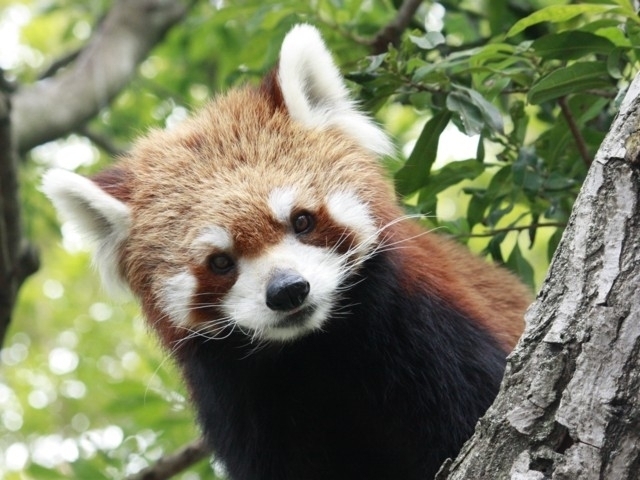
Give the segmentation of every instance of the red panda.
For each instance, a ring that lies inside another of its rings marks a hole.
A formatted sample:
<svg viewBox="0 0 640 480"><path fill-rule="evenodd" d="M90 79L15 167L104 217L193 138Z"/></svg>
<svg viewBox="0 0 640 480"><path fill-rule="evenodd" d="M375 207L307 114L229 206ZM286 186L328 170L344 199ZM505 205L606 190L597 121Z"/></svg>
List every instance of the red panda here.
<svg viewBox="0 0 640 480"><path fill-rule="evenodd" d="M154 131L138 141L130 153L111 168L88 179L67 171L51 170L44 177L43 188L61 214L96 242L95 261L107 286L127 286L139 300L148 322L179 364L191 394L205 438L233 480L422 480L433 477L446 457L454 457L496 395L503 374L505 358L521 334L529 293L512 275L477 258L449 240L425 231L404 216L378 158L393 151L388 137L374 122L357 110L316 28L299 24L283 40L278 66L259 86L236 89L214 99L206 108L171 131Z"/></svg>

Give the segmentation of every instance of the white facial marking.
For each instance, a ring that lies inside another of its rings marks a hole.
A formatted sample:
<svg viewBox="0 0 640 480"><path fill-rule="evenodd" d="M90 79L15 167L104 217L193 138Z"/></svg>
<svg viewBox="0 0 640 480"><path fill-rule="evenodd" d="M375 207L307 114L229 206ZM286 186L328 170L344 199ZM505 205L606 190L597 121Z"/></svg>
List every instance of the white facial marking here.
<svg viewBox="0 0 640 480"><path fill-rule="evenodd" d="M277 220L283 223L288 222L295 203L296 192L294 188L288 187L280 187L273 190L272 191L269 196L268 201L269 206Z"/></svg>
<svg viewBox="0 0 640 480"><path fill-rule="evenodd" d="M189 272L185 270L165 280L159 294L159 302L163 310L174 324L181 326L188 326L190 322L191 303L197 287L197 282L194 276Z"/></svg>
<svg viewBox="0 0 640 480"><path fill-rule="evenodd" d="M190 251L195 258L203 261L211 254L213 250L223 251L227 252L233 250L233 239L231 235L227 230L220 226L212 225L201 230L199 234L192 243L190 247Z"/></svg>
<svg viewBox="0 0 640 480"><path fill-rule="evenodd" d="M283 241L258 258L240 260L238 265L239 277L221 304L226 315L234 320L238 326L250 332L257 338L282 341L291 340L311 331L320 329L327 318L336 299L337 292L344 278L346 258L327 249L303 244L293 236L287 236ZM302 305L293 311L287 312L270 310L266 304L266 288L275 269L295 271L310 283L310 292ZM306 308L313 310L304 322L291 326L277 326L291 314Z"/></svg>
<svg viewBox="0 0 640 480"><path fill-rule="evenodd" d="M215 225L204 228L194 242L195 247L203 246L207 247L211 247L222 250L231 250L233 247L233 240L231 234L224 228Z"/></svg>
<svg viewBox="0 0 640 480"><path fill-rule="evenodd" d="M341 190L330 194L327 198L327 206L329 213L334 220L341 225L346 227L358 234L358 240L357 253L365 253L377 239L377 229L369 208L366 203L360 200L355 193L345 190Z"/></svg>

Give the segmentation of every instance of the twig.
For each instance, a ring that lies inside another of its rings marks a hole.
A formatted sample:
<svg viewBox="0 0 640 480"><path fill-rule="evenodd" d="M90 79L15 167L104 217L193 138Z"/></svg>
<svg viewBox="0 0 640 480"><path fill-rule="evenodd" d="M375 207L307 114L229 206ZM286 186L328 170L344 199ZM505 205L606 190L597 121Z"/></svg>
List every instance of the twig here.
<svg viewBox="0 0 640 480"><path fill-rule="evenodd" d="M112 140L106 136L92 130L85 126L78 129L77 133L89 139L89 140L108 154L113 157L117 157L121 156L127 152L129 148L124 148L114 144Z"/></svg>
<svg viewBox="0 0 640 480"><path fill-rule="evenodd" d="M165 480L185 470L200 461L209 456L211 453L201 438L184 446L176 452L161 458L154 464L127 478L127 480Z"/></svg>
<svg viewBox="0 0 640 480"><path fill-rule="evenodd" d="M407 28L417 10L422 2L422 0L405 0L399 8L395 18L380 30L370 42L371 49L373 54L379 54L387 51L389 44L397 44L403 31Z"/></svg>
<svg viewBox="0 0 640 480"><path fill-rule="evenodd" d="M592 160L590 156L583 136L568 105L565 97L559 97L558 103L576 143L580 155L584 163L588 167L592 164Z"/></svg>
<svg viewBox="0 0 640 480"><path fill-rule="evenodd" d="M520 232L521 231L528 230L532 228L557 227L561 228L566 227L566 223L560 222L545 222L543 223L539 223L521 226L516 226L497 229L492 230L487 232L472 234L461 234L456 236L459 238L469 238L490 237L500 233L506 233L514 231Z"/></svg>
<svg viewBox="0 0 640 480"><path fill-rule="evenodd" d="M57 73L61 69L72 63L82 53L82 49L78 49L67 53L63 56L54 61L38 76L38 80L42 80L51 77Z"/></svg>

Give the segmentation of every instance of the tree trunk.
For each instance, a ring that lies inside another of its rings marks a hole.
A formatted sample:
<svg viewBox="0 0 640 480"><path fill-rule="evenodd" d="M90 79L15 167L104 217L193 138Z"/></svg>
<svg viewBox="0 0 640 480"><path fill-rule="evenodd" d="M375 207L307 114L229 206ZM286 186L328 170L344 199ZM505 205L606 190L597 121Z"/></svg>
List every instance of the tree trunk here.
<svg viewBox="0 0 640 480"><path fill-rule="evenodd" d="M445 463L436 479L487 480L595 479L620 480L640 478L640 288L640 78L639 74L630 87L618 115L598 152L575 204L571 218L537 299L527 313L527 330L509 360L501 390L494 404L480 421L474 434L454 461Z"/></svg>
<svg viewBox="0 0 640 480"><path fill-rule="evenodd" d="M18 291L24 280L38 269L38 254L23 235L18 184L18 155L42 143L68 134L81 127L125 87L135 73L138 65L171 27L180 21L194 2L186 3L176 0L119 0L113 4L102 24L82 51L67 58L74 63L55 75L30 85L22 85L14 92L6 85L0 71L0 348L8 328Z"/></svg>
<svg viewBox="0 0 640 480"><path fill-rule="evenodd" d="M11 106L9 94L0 90L0 347L9 325L18 290L27 276L36 271L38 267L38 256L36 251L26 240L23 235L22 221L20 207L18 181L18 165L15 145L12 140L10 116Z"/></svg>

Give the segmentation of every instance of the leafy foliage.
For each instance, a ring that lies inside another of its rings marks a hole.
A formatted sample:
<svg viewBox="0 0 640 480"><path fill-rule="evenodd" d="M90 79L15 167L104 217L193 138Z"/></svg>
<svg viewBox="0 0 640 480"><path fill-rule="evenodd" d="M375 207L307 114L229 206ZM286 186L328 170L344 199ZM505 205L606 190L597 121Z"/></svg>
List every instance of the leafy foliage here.
<svg viewBox="0 0 640 480"><path fill-rule="evenodd" d="M374 58L351 78L362 85L362 94L370 108L378 108L388 100L412 106L430 119L425 125L408 159L395 175L398 192L410 197L414 209L428 215L436 214L443 189L467 179L459 188L467 200L466 215L461 215L456 222L444 221L437 215L428 217L433 226L446 226L450 232L464 240L476 236L489 237L483 249L499 262L504 262L533 286L533 269L522 250L525 245L512 244L506 258L504 244L509 232L527 232L529 248L535 243L541 228L561 229L567 223L574 198L615 113L620 90L625 88L638 67L637 49L633 46L639 30L638 17L626 1L549 5L534 11L522 11L520 3L503 0L481 10L463 2L442 2L446 9L441 31L417 30L406 36L398 47ZM449 118L460 131L470 136L479 135L479 145L474 158L438 166L434 159L448 148L441 140ZM495 17L517 14L510 25ZM559 234L554 232L554 246Z"/></svg>
<svg viewBox="0 0 640 480"><path fill-rule="evenodd" d="M424 2L397 46L372 57L370 40L395 17L399 2L368 2L361 0L317 0L313 2L240 0L232 2L196 2L187 19L172 31L144 63L129 87L79 134L33 150L23 168L23 201L29 234L43 249L44 267L23 289L19 308L0 358L0 400L5 407L0 414L0 475L7 479L84 478L122 478L198 435L183 390L173 368L158 349L130 304L116 306L102 297L84 254L73 253L69 235L60 249L54 215L36 188L42 170L52 163L90 173L112 161L110 152L126 148L132 138L147 128L169 126L218 91L242 82L257 81L276 62L280 40L293 24L304 21L318 25L363 102L398 139L399 158L385 160L409 209L424 214L427 226L441 229L505 264L532 285L539 283L567 222L575 196L614 115L620 94L638 68L639 21L628 0L607 0L579 2L501 0ZM0 2L0 22L17 17L23 25L19 57L4 69L16 83L31 82L66 55L84 45L111 4L101 1L57 0L53 2ZM212 478L211 467L205 462L181 478ZM452 127L478 141L460 153L461 135L451 136ZM84 136L108 139L91 145Z"/></svg>

